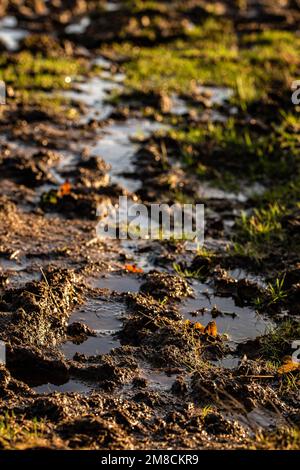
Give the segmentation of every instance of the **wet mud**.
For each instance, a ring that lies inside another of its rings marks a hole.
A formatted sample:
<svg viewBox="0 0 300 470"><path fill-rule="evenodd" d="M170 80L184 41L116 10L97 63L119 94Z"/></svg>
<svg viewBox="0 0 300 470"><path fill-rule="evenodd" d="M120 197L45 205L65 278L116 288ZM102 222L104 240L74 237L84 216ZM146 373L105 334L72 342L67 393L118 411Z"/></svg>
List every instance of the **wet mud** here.
<svg viewBox="0 0 300 470"><path fill-rule="evenodd" d="M184 126L197 127L200 122L225 123L237 111L231 101L234 92L226 86L200 85L190 93L133 90L126 83L126 58L110 48L112 44L130 42L133 47L152 47L188 37L190 30L210 14L194 0L173 10L161 1L141 13L130 7L130 2L41 2L4 2L0 9L0 50L10 63L19 62L18 54L25 52L55 58L62 57L82 61L82 67L74 73L63 71L64 85L53 86L37 79L37 90L45 88L50 102L58 94L64 100L59 109L26 101L17 85L8 89L7 103L0 117L0 339L6 346L6 364L0 364L0 415L11 416L16 427L22 422L41 421L41 436L35 443L20 435L20 443L0 435L0 448L109 449L200 449L281 448L289 441L291 429L299 429L299 369L283 375L280 369L284 357L292 353L290 341L274 337L276 329L287 319L292 322L293 333L299 331L299 266L297 249L280 248L261 262L232 250L239 219L243 211L249 214L268 187L266 181L237 188L217 185L220 174L247 172L247 164L206 143L197 148L199 159L190 165L181 160L182 142L171 133ZM96 228L108 205L116 205L122 195L147 205L151 203L198 202L206 205L205 247L197 252L188 249L186 240L113 240L97 236ZM235 2L221 2L219 7L233 22L240 35L281 25L288 30L295 30L300 13L297 5L274 7L268 2L254 2L253 8L236 12ZM299 210L287 215L283 221L289 241L299 226ZM281 289L270 288L280 268L284 274ZM267 346L271 335L277 349L280 342L280 361ZM204 180L195 174L200 162L207 169ZM247 116L264 133L266 124ZM275 435L271 443L262 438L266 435ZM145 34L150 22L154 26Z"/></svg>

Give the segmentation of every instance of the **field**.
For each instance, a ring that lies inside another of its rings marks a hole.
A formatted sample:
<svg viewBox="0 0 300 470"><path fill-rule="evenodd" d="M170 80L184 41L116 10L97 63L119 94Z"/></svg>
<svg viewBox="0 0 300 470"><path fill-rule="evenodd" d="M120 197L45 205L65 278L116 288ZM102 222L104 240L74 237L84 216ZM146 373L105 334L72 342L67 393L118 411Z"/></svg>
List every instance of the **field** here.
<svg viewBox="0 0 300 470"><path fill-rule="evenodd" d="M0 4L0 449L89 449L93 450L194 449L296 450L300 447L299 391L300 377L300 230L300 120L300 4L298 0L155 1L137 0L112 1L98 0L10 0ZM120 196L143 212L157 205L204 205L204 242L183 230L180 236L171 235L159 222L156 235L143 236L145 226L133 227L127 219L112 238L104 229L108 219L120 206ZM120 236L129 227L134 237Z"/></svg>

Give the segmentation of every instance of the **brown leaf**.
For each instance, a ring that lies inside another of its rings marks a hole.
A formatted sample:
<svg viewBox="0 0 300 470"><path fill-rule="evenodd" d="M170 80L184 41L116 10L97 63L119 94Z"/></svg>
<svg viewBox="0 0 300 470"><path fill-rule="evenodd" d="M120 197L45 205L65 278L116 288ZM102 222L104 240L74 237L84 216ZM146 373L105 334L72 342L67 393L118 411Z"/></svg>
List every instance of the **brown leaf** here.
<svg viewBox="0 0 300 470"><path fill-rule="evenodd" d="M296 371L300 371L300 363L292 361L292 357L288 356L290 357L285 358L285 360L283 364L278 368L278 373L281 374L285 374Z"/></svg>
<svg viewBox="0 0 300 470"><path fill-rule="evenodd" d="M212 321L208 323L204 330L204 334L205 333L209 335L215 337L217 336L217 326L215 321Z"/></svg>
<svg viewBox="0 0 300 470"><path fill-rule="evenodd" d="M124 269L129 272L138 273L143 273L143 269L142 268L138 268L136 265L126 264L125 263Z"/></svg>
<svg viewBox="0 0 300 470"><path fill-rule="evenodd" d="M61 185L59 191L59 195L62 197L71 193L71 189L72 189L70 182L67 180L66 182Z"/></svg>
<svg viewBox="0 0 300 470"><path fill-rule="evenodd" d="M196 322L194 325L194 327L195 329L201 331L199 332L204 332L205 330L204 324L203 326L200 322Z"/></svg>

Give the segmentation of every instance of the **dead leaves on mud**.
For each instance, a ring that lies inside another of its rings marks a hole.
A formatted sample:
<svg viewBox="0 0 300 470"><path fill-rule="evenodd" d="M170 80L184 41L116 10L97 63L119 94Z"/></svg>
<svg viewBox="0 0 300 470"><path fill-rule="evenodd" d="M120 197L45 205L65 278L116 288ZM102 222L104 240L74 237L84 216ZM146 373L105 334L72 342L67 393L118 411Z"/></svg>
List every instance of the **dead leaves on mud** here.
<svg viewBox="0 0 300 470"><path fill-rule="evenodd" d="M288 373L296 372L300 372L300 363L298 362L293 361L293 358L290 356L286 356L283 361L283 363L278 369L278 373L281 375L290 374Z"/></svg>
<svg viewBox="0 0 300 470"><path fill-rule="evenodd" d="M189 321L191 320L186 320L185 323L185 325L190 326L194 327L193 328L201 333L206 334L209 336L216 338L218 334L216 322L215 321L211 321L205 326L203 325L199 322L193 323Z"/></svg>
<svg viewBox="0 0 300 470"><path fill-rule="evenodd" d="M130 264L125 264L124 266L124 270L128 272L135 273L143 273L143 269L138 267L137 266L133 264L134 265Z"/></svg>
<svg viewBox="0 0 300 470"><path fill-rule="evenodd" d="M70 182L67 179L60 187L58 193L59 196L62 197L66 195L69 195L71 192L72 187Z"/></svg>

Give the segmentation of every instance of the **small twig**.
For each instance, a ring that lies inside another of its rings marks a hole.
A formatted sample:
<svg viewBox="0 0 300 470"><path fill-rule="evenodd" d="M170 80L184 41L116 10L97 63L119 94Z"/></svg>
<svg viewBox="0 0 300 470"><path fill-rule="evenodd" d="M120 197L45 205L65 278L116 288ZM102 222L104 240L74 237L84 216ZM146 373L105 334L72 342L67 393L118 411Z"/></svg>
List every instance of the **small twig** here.
<svg viewBox="0 0 300 470"><path fill-rule="evenodd" d="M258 379L263 378L261 379L266 378L273 378L276 376L272 375L242 375L238 377L245 378Z"/></svg>
<svg viewBox="0 0 300 470"><path fill-rule="evenodd" d="M14 251L10 256L10 260L16 259L17 257L20 253L20 249L18 249Z"/></svg>
<svg viewBox="0 0 300 470"><path fill-rule="evenodd" d="M94 238L90 240L87 242L86 241L86 245L87 247L96 243L100 240L99 239L98 237L94 237Z"/></svg>
<svg viewBox="0 0 300 470"><path fill-rule="evenodd" d="M55 305L60 313L62 313L59 305L58 304L50 286L43 270L44 269L40 267L40 270L45 281L49 289L50 295Z"/></svg>

